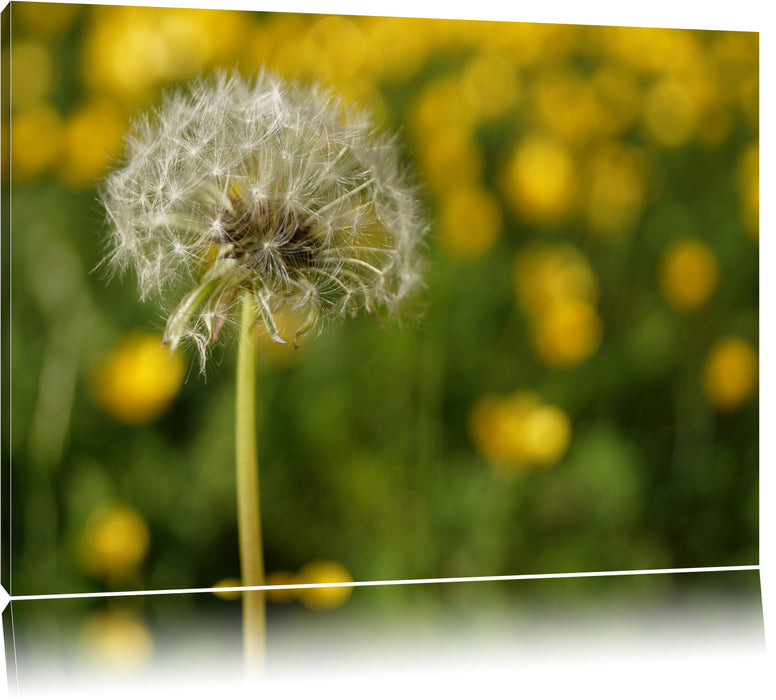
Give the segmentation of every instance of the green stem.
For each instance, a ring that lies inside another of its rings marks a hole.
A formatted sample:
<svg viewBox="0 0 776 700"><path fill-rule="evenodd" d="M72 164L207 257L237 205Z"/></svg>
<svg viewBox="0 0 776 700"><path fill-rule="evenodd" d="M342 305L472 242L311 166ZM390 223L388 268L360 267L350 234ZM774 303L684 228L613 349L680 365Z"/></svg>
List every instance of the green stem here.
<svg viewBox="0 0 776 700"><path fill-rule="evenodd" d="M238 530L242 586L263 586L265 582L261 533L258 461L257 453L255 399L256 368L255 349L256 328L255 324L257 309L251 294L245 293L242 299L241 323L237 361L236 396L236 477ZM264 667L266 651L265 595L263 590L255 591L243 591L243 645L246 671L250 674L260 672Z"/></svg>

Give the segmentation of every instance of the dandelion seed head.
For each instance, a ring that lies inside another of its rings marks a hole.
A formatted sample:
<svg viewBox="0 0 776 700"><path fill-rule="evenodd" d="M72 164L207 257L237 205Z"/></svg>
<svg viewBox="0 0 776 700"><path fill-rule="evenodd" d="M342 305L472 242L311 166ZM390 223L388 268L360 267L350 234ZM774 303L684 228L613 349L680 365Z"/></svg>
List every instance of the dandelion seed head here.
<svg viewBox="0 0 776 700"><path fill-rule="evenodd" d="M142 299L156 292L170 308L164 339L174 347L186 339L200 350L202 364L241 291L252 293L257 301L257 320L277 342L284 342L274 326L274 314L292 309L304 318L296 334L317 330L333 318L381 308L398 313L403 300L419 288L422 276L419 249L426 229L415 194L402 167L396 140L380 134L368 117L326 90L286 83L264 71L248 82L236 74L221 73L165 95L157 109L138 118L126 140L125 160L105 180L102 195L111 235L109 261L116 270L135 269Z"/></svg>

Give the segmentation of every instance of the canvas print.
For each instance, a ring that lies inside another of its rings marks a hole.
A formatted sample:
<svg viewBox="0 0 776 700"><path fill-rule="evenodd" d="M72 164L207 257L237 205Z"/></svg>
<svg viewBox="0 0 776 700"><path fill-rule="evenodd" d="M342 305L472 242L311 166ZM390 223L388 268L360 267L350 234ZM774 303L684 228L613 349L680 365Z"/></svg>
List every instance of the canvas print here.
<svg viewBox="0 0 776 700"><path fill-rule="evenodd" d="M507 618L516 644L535 611L603 609L610 596L629 602L616 610L736 609L750 640L761 641L758 564L759 368L759 35L753 32L14 2L3 13L3 587L15 598L3 615L7 650L13 638L13 679L21 686L39 670L141 674L192 643L206 656L209 637L229 664L257 673L289 662L281 652L315 630L416 628L422 622L438 632L452 618L486 632ZM739 567L738 574L647 575L606 583L442 583L449 579ZM431 584L365 585L373 582L434 580Z"/></svg>

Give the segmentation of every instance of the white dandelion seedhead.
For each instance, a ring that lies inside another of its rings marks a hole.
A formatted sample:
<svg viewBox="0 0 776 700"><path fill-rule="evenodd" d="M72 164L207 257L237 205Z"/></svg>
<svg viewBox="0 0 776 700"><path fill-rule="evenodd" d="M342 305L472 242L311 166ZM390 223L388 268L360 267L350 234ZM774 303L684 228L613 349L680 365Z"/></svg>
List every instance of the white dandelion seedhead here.
<svg viewBox="0 0 776 700"><path fill-rule="evenodd" d="M325 90L290 84L262 71L252 82L222 72L211 81L199 79L185 89L166 93L159 108L138 120L127 138L124 163L105 179L102 196L111 230L111 251L107 259L117 270L135 269L142 299L154 292L173 301L165 329L165 341L173 347L188 338L200 349L203 366L208 348L216 339L241 291L252 295L258 318L274 341L285 343L273 321L276 313L290 310L303 319L293 338L320 327L325 319L383 308L393 313L420 283L419 245L425 231L415 194L404 176L395 142L377 133L369 118Z"/></svg>

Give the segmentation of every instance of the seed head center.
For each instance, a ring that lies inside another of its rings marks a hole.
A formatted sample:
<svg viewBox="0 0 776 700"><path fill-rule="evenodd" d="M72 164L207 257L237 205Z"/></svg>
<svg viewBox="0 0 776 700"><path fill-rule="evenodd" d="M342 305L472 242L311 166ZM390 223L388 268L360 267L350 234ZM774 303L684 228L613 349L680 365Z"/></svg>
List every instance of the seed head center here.
<svg viewBox="0 0 776 700"><path fill-rule="evenodd" d="M262 268L282 269L288 275L300 275L314 266L319 255L319 244L310 225L302 221L293 208L283 203L246 201L240 196L230 197L231 210L224 211L222 225L225 240L231 247L231 255L242 263Z"/></svg>

